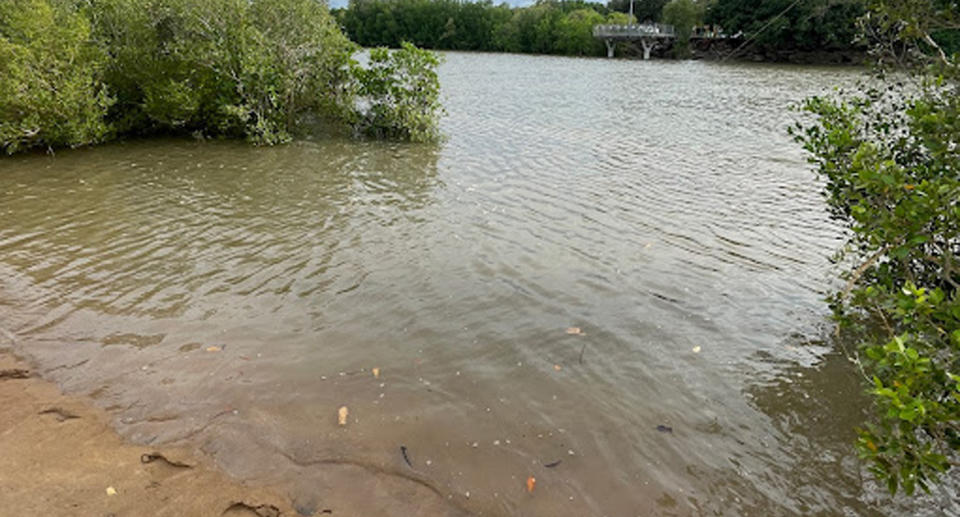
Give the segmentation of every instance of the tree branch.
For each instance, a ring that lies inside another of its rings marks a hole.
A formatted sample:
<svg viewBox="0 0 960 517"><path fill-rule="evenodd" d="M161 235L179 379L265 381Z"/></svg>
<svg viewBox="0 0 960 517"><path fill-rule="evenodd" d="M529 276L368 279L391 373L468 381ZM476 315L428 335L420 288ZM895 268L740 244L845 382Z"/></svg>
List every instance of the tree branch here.
<svg viewBox="0 0 960 517"><path fill-rule="evenodd" d="M847 298L857 282L866 270L871 266L892 248L895 244L888 244L876 252L855 270L851 277L848 281L844 290L841 296L841 302Z"/></svg>

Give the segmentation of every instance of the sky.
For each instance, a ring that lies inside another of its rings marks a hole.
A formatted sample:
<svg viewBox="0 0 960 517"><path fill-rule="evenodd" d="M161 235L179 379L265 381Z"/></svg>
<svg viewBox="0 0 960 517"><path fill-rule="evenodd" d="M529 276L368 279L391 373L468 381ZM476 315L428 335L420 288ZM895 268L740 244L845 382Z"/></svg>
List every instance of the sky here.
<svg viewBox="0 0 960 517"><path fill-rule="evenodd" d="M524 6L532 4L536 0L494 0L494 4L498 5L504 2L512 6ZM330 8L333 9L342 7L346 7L348 0L328 0Z"/></svg>

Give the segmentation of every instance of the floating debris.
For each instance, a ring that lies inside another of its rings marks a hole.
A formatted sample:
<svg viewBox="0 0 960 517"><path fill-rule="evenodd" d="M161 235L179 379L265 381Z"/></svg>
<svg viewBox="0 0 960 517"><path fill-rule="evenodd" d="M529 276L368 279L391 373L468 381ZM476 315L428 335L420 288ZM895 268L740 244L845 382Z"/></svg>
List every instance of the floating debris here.
<svg viewBox="0 0 960 517"><path fill-rule="evenodd" d="M534 491L536 483L536 479L532 476L531 476L527 478L526 483L527 490L530 494Z"/></svg>
<svg viewBox="0 0 960 517"><path fill-rule="evenodd" d="M223 346L210 346L205 349L208 352L219 352L223 350Z"/></svg>
<svg viewBox="0 0 960 517"><path fill-rule="evenodd" d="M345 406L341 406L338 411L338 422L341 427L347 425L347 421L349 413L349 409Z"/></svg>
<svg viewBox="0 0 960 517"><path fill-rule="evenodd" d="M585 335L581 328L579 327L570 327L565 330L566 334L571 335Z"/></svg>
<svg viewBox="0 0 960 517"><path fill-rule="evenodd" d="M379 378L380 376L380 368L378 367L374 367L372 370L373 375L375 378Z"/></svg>
<svg viewBox="0 0 960 517"><path fill-rule="evenodd" d="M401 445L400 448L401 453L403 458L409 467L413 467L411 460L409 459L407 446Z"/></svg>
<svg viewBox="0 0 960 517"><path fill-rule="evenodd" d="M543 466L547 468L554 468L561 464L563 459L559 459L555 461L550 463L544 464Z"/></svg>
<svg viewBox="0 0 960 517"><path fill-rule="evenodd" d="M700 353L701 349L701 346L697 345L692 348L693 353Z"/></svg>
<svg viewBox="0 0 960 517"><path fill-rule="evenodd" d="M673 431L672 427L661 424L656 426L656 430L662 433L672 433Z"/></svg>
<svg viewBox="0 0 960 517"><path fill-rule="evenodd" d="M113 496L118 495L118 494L117 490L113 487L112 486L108 486L105 491L108 496Z"/></svg>

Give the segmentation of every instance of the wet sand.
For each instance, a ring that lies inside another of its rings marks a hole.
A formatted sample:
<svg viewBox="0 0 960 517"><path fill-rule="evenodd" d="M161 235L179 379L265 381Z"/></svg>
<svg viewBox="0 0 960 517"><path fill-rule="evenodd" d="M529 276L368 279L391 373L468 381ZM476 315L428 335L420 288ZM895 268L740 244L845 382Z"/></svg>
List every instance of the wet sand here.
<svg viewBox="0 0 960 517"><path fill-rule="evenodd" d="M321 475L322 482L313 486L307 502L298 502L284 485L272 486L237 480L220 471L213 460L191 444L163 446L138 445L125 440L111 427L108 413L85 397L63 394L56 385L39 377L35 368L26 361L0 349L0 516L48 516L73 515L113 517L148 516L255 516L264 517L295 516L382 516L457 517L468 515L426 484L408 476L399 476L374 467L348 461L325 462L313 475ZM304 497L303 487L299 487L300 498Z"/></svg>
<svg viewBox="0 0 960 517"><path fill-rule="evenodd" d="M141 446L126 443L109 425L107 414L82 397L63 395L55 385L39 378L28 364L9 355L0 353L0 516L80 516L257 516L298 515L289 501L277 488L250 486L232 479L215 469L208 458L187 449ZM320 508L315 513L321 516L325 509Z"/></svg>

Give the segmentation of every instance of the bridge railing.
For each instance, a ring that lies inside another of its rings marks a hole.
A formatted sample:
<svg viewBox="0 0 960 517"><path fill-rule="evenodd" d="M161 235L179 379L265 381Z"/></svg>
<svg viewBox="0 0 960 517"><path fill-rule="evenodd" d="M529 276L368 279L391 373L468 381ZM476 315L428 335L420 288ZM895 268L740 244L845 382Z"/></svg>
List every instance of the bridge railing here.
<svg viewBox="0 0 960 517"><path fill-rule="evenodd" d="M663 24L611 24L609 25L595 25L593 31L593 35L598 38L630 38L653 37L675 37L675 31L674 26Z"/></svg>

